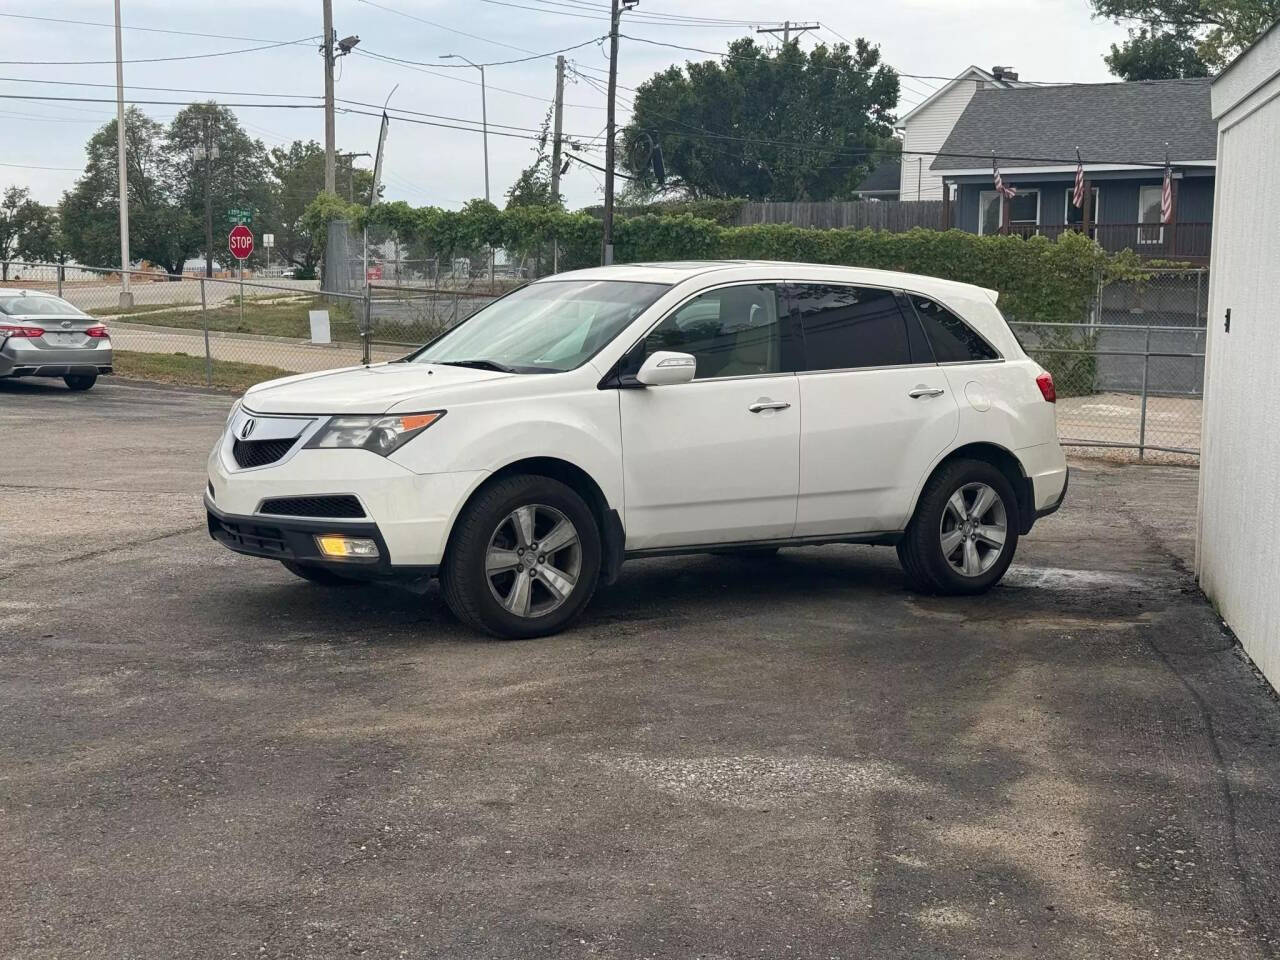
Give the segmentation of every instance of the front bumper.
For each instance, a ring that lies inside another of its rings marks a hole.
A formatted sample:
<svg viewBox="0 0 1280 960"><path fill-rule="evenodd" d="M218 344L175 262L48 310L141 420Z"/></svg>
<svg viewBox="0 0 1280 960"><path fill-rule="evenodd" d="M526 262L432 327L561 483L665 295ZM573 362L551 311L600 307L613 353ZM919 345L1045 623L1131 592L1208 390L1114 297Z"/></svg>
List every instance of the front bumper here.
<svg viewBox="0 0 1280 960"><path fill-rule="evenodd" d="M376 523L361 522L308 520L289 517L247 516L224 513L212 505L206 495L205 502L210 537L235 552L251 556L323 567L353 578L366 579L409 579L437 574L437 566L392 566L387 544ZM316 544L315 537L322 534L335 534L372 539L378 546L379 554L377 560L336 560L323 556Z"/></svg>
<svg viewBox="0 0 1280 960"><path fill-rule="evenodd" d="M317 532L340 533L371 525L377 528L381 556L393 568L435 568L441 563L452 524L464 501L488 474L484 472L418 474L389 459L361 450L304 449L302 442L280 461L256 468L240 468L230 452L231 444L225 434L211 453L208 463L209 490L205 496L206 505L216 514L252 524L283 529L288 526L313 536ZM264 503L270 499L346 495L358 500L365 517L357 520L286 516L262 513Z"/></svg>

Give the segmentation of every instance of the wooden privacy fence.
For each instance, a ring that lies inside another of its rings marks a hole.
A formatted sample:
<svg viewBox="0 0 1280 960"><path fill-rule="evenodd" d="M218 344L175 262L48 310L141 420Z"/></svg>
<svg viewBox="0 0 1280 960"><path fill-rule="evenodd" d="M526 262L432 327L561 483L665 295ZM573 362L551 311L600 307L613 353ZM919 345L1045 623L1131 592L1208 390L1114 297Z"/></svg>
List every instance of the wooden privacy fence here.
<svg viewBox="0 0 1280 960"><path fill-rule="evenodd" d="M834 201L812 202L746 202L739 213L739 225L777 223L816 228L869 228L894 232L904 232L914 228L938 229L942 226L943 201Z"/></svg>

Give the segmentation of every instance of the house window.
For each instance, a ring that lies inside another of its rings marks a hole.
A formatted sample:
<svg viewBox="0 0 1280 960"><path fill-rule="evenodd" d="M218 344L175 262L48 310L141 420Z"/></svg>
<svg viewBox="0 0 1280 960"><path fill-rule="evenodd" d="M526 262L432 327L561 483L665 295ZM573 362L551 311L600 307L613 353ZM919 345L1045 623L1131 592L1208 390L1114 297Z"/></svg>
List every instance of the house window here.
<svg viewBox="0 0 1280 960"><path fill-rule="evenodd" d="M1064 201L1065 207L1063 223L1068 227L1079 227L1083 221L1083 210L1073 204L1074 187L1066 188ZM1090 215L1091 227L1099 222L1099 188L1094 186L1091 190L1092 195L1090 203Z"/></svg>
<svg viewBox="0 0 1280 960"><path fill-rule="evenodd" d="M1036 233L1040 220L1040 190L1020 190L1010 201L1010 232L1026 236ZM994 191L981 191L979 199L979 234L997 234L1001 228L1003 201L999 194Z"/></svg>
<svg viewBox="0 0 1280 960"><path fill-rule="evenodd" d="M1138 243L1145 244L1163 243L1164 238L1161 220L1162 184L1150 184L1140 186L1139 195L1138 223L1142 225L1138 229Z"/></svg>

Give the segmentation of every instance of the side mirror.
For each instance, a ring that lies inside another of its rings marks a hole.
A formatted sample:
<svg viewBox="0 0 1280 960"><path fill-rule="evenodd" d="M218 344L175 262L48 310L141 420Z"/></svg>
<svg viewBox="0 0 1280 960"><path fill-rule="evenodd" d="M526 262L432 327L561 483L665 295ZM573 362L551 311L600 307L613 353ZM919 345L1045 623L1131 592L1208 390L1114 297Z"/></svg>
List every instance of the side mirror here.
<svg viewBox="0 0 1280 960"><path fill-rule="evenodd" d="M696 358L690 354L668 351L658 351L647 358L636 375L636 381L646 386L657 386L687 383L693 380L696 372Z"/></svg>

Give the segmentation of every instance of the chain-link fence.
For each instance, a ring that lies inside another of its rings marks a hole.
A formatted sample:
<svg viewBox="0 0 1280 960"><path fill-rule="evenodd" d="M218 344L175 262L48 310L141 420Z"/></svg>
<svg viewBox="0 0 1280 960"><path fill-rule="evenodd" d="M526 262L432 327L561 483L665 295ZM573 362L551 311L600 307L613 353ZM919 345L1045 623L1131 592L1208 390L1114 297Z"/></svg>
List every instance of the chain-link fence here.
<svg viewBox="0 0 1280 960"><path fill-rule="evenodd" d="M383 360L404 354L402 349L377 349L365 335L365 297L319 292L319 282L248 277L177 275L151 270L129 270L127 292L122 271L43 264L10 262L2 287L38 290L58 295L79 309L104 321L110 330L116 373L150 379L205 382L210 385L242 385L294 373L316 371L360 363L370 353Z"/></svg>
<svg viewBox="0 0 1280 960"><path fill-rule="evenodd" d="M118 372L165 380L167 369L186 366L187 377L213 385L240 385L284 375L398 358L466 318L523 280L448 282L427 271L401 271L399 285L358 278L353 291L320 290L317 281L169 275L158 271L129 271L131 306L122 306L122 272L11 261L0 285L49 291L109 323ZM1074 323L1010 323L1028 353L1055 375L1059 437L1065 446L1110 456L1186 460L1199 456L1208 284L1206 271L1153 271L1099 288L1087 316Z"/></svg>

